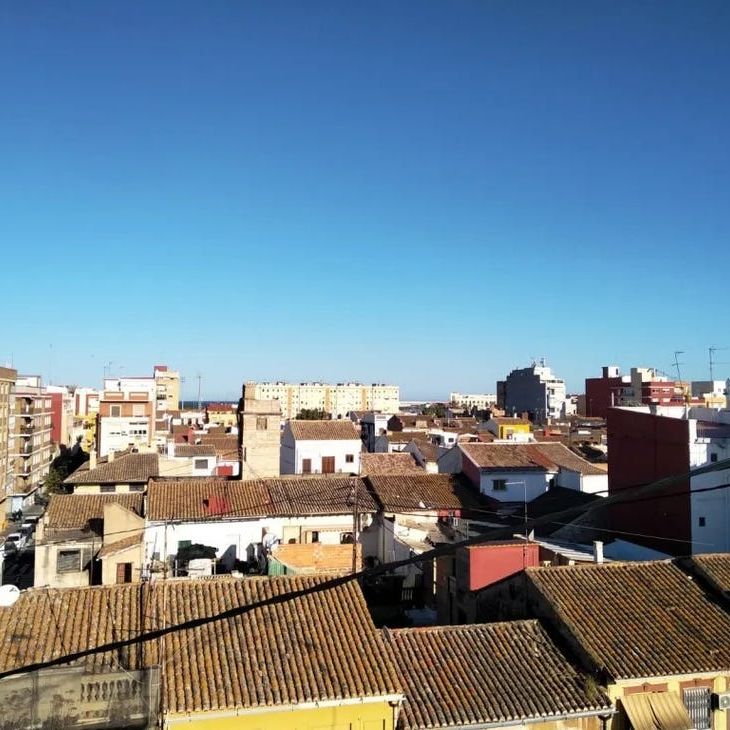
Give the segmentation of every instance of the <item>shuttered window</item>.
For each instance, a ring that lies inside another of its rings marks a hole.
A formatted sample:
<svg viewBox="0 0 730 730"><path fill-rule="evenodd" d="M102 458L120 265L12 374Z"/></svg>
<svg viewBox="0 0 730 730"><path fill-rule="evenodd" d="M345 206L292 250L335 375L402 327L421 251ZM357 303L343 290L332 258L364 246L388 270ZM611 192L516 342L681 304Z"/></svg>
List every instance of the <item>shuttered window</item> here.
<svg viewBox="0 0 730 730"><path fill-rule="evenodd" d="M689 715L694 730L705 730L711 727L711 694L709 689L704 687L698 688L691 688L683 690L683 701Z"/></svg>
<svg viewBox="0 0 730 730"><path fill-rule="evenodd" d="M81 562L81 550L59 550L57 554L57 573L61 574L62 573L77 572L80 570Z"/></svg>

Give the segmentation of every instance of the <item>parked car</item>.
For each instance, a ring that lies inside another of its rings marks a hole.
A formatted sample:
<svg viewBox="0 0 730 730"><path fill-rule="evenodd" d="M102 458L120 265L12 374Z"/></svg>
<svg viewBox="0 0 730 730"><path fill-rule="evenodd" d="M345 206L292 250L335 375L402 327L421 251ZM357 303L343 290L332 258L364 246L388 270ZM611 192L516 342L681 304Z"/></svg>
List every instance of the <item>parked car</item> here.
<svg viewBox="0 0 730 730"><path fill-rule="evenodd" d="M29 521L26 521L21 524L19 532L25 536L26 540L30 540L35 530L35 524Z"/></svg>
<svg viewBox="0 0 730 730"><path fill-rule="evenodd" d="M5 554L16 552L24 548L27 542L26 536L19 532L14 532L9 534L5 537L4 550Z"/></svg>

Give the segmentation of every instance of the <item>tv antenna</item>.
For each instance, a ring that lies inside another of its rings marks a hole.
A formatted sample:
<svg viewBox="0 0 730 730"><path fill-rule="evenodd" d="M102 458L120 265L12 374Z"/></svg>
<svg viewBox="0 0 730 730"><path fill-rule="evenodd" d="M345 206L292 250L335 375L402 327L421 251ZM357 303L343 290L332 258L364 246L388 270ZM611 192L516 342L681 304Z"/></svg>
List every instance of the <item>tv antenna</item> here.
<svg viewBox="0 0 730 730"><path fill-rule="evenodd" d="M674 367L676 368L677 376L678 381L681 383L682 381L680 369L680 363L677 357L681 354L684 354L684 351L674 351Z"/></svg>
<svg viewBox="0 0 730 730"><path fill-rule="evenodd" d="M714 382L714 365L719 364L728 364L724 362L719 362L714 359L714 356L717 351L723 351L729 349L726 347L722 347L710 346L708 350L709 352L709 360L710 380Z"/></svg>

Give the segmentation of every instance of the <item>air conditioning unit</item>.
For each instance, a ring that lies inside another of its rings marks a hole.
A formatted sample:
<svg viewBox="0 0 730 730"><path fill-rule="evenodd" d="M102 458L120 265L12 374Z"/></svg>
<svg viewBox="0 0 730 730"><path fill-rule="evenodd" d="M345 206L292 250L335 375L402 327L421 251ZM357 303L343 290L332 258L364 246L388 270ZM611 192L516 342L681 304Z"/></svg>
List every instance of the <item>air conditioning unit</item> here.
<svg viewBox="0 0 730 730"><path fill-rule="evenodd" d="M719 693L713 693L713 703L715 708L722 711L730 711L730 691L727 691Z"/></svg>

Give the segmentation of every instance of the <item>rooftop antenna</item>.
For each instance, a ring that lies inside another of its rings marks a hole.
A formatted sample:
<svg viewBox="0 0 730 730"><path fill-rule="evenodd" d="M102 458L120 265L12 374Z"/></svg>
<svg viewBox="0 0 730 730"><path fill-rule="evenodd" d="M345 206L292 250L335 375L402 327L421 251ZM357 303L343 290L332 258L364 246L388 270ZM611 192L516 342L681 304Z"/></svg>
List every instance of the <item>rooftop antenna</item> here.
<svg viewBox="0 0 730 730"><path fill-rule="evenodd" d="M202 376L200 372L196 373L196 377L198 384L198 398L197 396L198 404L197 408L199 412L200 411L202 402L201 401L201 386Z"/></svg>
<svg viewBox="0 0 730 730"><path fill-rule="evenodd" d="M715 364L726 364L724 363L718 363L714 358L715 353L718 351L723 351L728 349L727 347L723 347L709 346L709 360L710 380L714 382L714 368L713 370Z"/></svg>
<svg viewBox="0 0 730 730"><path fill-rule="evenodd" d="M674 351L674 365L676 369L678 382L679 380L680 384L682 381L680 369L680 364L681 364L678 360L678 355L684 354L684 351Z"/></svg>

